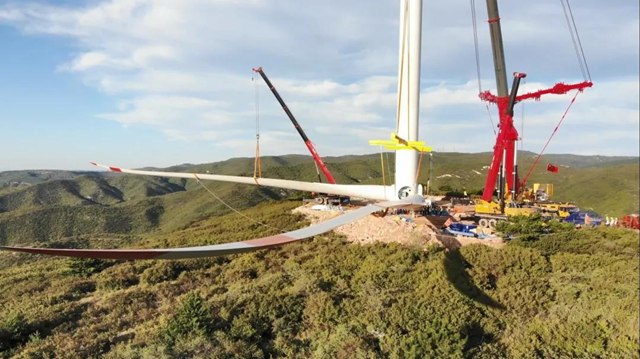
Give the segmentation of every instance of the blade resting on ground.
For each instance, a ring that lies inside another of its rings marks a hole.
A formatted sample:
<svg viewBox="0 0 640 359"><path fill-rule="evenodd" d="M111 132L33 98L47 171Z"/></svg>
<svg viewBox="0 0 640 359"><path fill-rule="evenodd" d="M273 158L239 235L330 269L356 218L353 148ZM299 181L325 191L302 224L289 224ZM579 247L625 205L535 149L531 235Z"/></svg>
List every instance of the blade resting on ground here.
<svg viewBox="0 0 640 359"><path fill-rule="evenodd" d="M237 242L196 247L153 249L73 249L39 248L0 246L0 250L15 251L47 255L86 258L113 259L130 259L134 260L153 259L187 259L242 253L285 244L295 242L324 233L338 227L358 220L372 213L386 208L399 207L420 203L423 197L417 196L413 198L399 201L391 201L368 205L321 223L308 227L272 236Z"/></svg>

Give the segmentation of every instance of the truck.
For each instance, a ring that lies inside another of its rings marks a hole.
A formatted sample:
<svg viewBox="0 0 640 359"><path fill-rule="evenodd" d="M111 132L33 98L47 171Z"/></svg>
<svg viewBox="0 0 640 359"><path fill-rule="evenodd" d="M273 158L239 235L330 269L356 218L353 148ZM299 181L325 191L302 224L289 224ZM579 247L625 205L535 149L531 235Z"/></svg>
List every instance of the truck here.
<svg viewBox="0 0 640 359"><path fill-rule="evenodd" d="M475 217L479 226L485 228L495 229L497 222L505 220L512 216L530 216L540 211L536 208L523 204L512 201L506 201L504 208L502 208L500 204L493 201L490 202L480 199L475 201Z"/></svg>
<svg viewBox="0 0 640 359"><path fill-rule="evenodd" d="M581 211L575 212L570 214L570 215L563 219L564 222L582 226L599 226L604 225L606 221L602 216L595 212L591 211Z"/></svg>
<svg viewBox="0 0 640 359"><path fill-rule="evenodd" d="M551 199L554 193L554 189L553 184L545 183L544 184L538 183L534 183L532 188L524 191L522 197L523 202L535 208L538 208L543 215L557 216L561 218L566 218L572 213L581 211L574 203L564 202L556 202Z"/></svg>

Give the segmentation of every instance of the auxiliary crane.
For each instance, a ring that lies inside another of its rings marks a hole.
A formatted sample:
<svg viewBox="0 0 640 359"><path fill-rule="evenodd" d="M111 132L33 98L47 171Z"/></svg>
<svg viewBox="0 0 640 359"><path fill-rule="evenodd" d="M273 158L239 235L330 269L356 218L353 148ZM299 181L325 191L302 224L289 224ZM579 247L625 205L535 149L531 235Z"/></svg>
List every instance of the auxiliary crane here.
<svg viewBox="0 0 640 359"><path fill-rule="evenodd" d="M510 95L507 83L506 66L497 0L486 0L488 13L494 66L497 88L497 96L488 91L481 92L479 96L482 101L497 104L500 121L492 158L481 200L476 202L476 216L480 217L480 224L486 227L493 227L497 221L505 218L509 215L529 215L536 210L532 208L523 208L515 202L525 185L528 178L521 182L519 180L517 164L517 143L519 135L513 122L513 109L515 104L521 101L531 99L539 100L545 94L564 94L572 90L577 90L581 92L586 88L592 87L593 83L589 80L574 84L557 83L551 88L524 94L516 95L521 78L527 77L524 73L514 73L514 81ZM498 203L491 201L497 180ZM509 204L505 206L505 197L510 194Z"/></svg>
<svg viewBox="0 0 640 359"><path fill-rule="evenodd" d="M275 97L290 120L304 142L310 153L315 163L319 181L322 182L322 178L320 174L321 170L329 183L336 184L336 181L328 169L312 143L286 104L261 67L259 67L252 70L260 75ZM346 199L342 197L320 195L317 202L325 204L340 204Z"/></svg>

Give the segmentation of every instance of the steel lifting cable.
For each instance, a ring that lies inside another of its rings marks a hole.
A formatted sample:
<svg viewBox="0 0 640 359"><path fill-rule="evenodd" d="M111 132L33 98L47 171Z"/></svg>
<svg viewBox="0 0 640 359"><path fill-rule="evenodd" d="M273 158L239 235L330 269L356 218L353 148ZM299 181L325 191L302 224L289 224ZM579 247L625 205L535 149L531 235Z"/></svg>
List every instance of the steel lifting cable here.
<svg viewBox="0 0 640 359"><path fill-rule="evenodd" d="M407 72L407 85L406 108L406 115L408 118L412 115L410 114L411 88L411 78L410 74L411 58L411 46L406 47L407 55ZM408 29L406 37L409 37L410 42L411 31L410 24L411 19L408 17L409 11L408 12L409 4L408 0L406 2L406 8L405 25ZM411 138L411 129L410 120L406 120L407 128L407 134L406 138L409 139Z"/></svg>
<svg viewBox="0 0 640 359"><path fill-rule="evenodd" d="M573 15L569 5L568 0L560 0L571 37L574 48L579 64L582 75L584 80L590 79L590 75L586 64L586 60L584 57L584 53L577 33L577 29L573 20Z"/></svg>
<svg viewBox="0 0 640 359"><path fill-rule="evenodd" d="M386 183L384 163L383 151L383 147L381 146L380 145L380 150L381 166L381 170L383 182L383 186L387 187L386 186Z"/></svg>
<svg viewBox="0 0 640 359"><path fill-rule="evenodd" d="M580 91L577 91L567 108L562 116L560 120L547 141L542 150L537 157L529 171L525 177L522 183L526 183L529 177L537 165L541 157L554 136L559 128L576 99Z"/></svg>
<svg viewBox="0 0 640 359"><path fill-rule="evenodd" d="M418 166L416 173L415 180L416 184L418 181L418 180L420 173L422 162L424 151L419 151L420 153L419 161Z"/></svg>
<svg viewBox="0 0 640 359"><path fill-rule="evenodd" d="M242 213L231 206L224 201L212 191L202 183L199 177L194 173L193 175L196 181L208 192L221 203L228 208L246 219L266 227L280 231L282 233L287 232L281 229L264 223L256 220Z"/></svg>
<svg viewBox="0 0 640 359"><path fill-rule="evenodd" d="M524 128L525 106L525 102L524 100L521 104L521 127L519 139L520 145L520 149L522 152L523 148ZM523 88L525 84L526 86L526 76L523 80Z"/></svg>
<svg viewBox="0 0 640 359"><path fill-rule="evenodd" d="M252 72L252 81L254 81L255 101L255 105L256 119L255 123L256 135L256 147L254 165L254 172L253 177L254 179L259 178L262 176L261 166L260 149L259 145L260 139L259 113L259 88L257 82L255 80L255 76Z"/></svg>
<svg viewBox="0 0 640 359"><path fill-rule="evenodd" d="M479 46L477 30L477 22L476 13L475 0L470 0L471 9L472 23L473 32L474 38L475 54L476 66L478 85L478 89L479 93L482 93L481 74L480 60L479 53Z"/></svg>
<svg viewBox="0 0 640 359"><path fill-rule="evenodd" d="M406 34L407 21L408 11L408 2L404 1L405 8L403 16L402 37L400 62L399 77L398 99L397 102L396 127L396 133L400 132L399 126L400 122L400 113L401 101L403 85L403 77L404 66Z"/></svg>
<svg viewBox="0 0 640 359"><path fill-rule="evenodd" d="M478 88L479 94L483 92L482 88L481 75L481 70L479 48L479 44L477 28L477 20L476 11L475 0L470 0L471 13L474 42L475 55L477 78ZM489 106L486 102L485 107L487 111L490 121L492 130L495 136L497 136L496 127L493 121Z"/></svg>
<svg viewBox="0 0 640 359"><path fill-rule="evenodd" d="M392 181L392 179L390 169L390 164L389 159L388 152L385 152L385 156L386 162L385 160L387 173L387 178L389 178L390 183L393 183L394 178Z"/></svg>
<svg viewBox="0 0 640 359"><path fill-rule="evenodd" d="M589 69L584 52L577 28L570 4L568 0L566 0L567 4L567 6L571 19L576 36L577 40L585 67L589 81L591 81L591 77Z"/></svg>
<svg viewBox="0 0 640 359"><path fill-rule="evenodd" d="M485 102L485 106L490 120L492 130L495 136L496 135L497 137L496 127L493 122L492 117L489 106Z"/></svg>

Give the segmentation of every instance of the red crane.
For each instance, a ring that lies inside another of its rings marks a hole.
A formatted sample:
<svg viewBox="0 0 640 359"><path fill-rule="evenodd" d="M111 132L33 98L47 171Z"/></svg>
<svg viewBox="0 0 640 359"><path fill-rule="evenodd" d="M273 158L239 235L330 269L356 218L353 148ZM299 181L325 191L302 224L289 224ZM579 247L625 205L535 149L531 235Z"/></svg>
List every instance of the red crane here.
<svg viewBox="0 0 640 359"><path fill-rule="evenodd" d="M512 193L517 194L521 186L518 182L517 167L515 163L516 149L516 142L518 138L518 133L513 122L513 105L518 102L530 99L539 100L543 94L564 94L572 90L582 91L586 88L590 87L594 84L588 80L574 84L558 83L551 88L517 96L516 79L522 78L527 75L520 73L515 73L514 88L510 97L507 85L506 67L499 14L497 0L486 0L487 4L493 56L497 87L497 96L485 90L479 94L480 99L497 105L500 119L499 126L499 131L496 138L492 160L484 188L482 199L486 201L491 201L493 193L500 170L504 166L504 172L500 177L506 177L506 185ZM504 199L504 183L498 189L502 203ZM571 32L572 38L575 34Z"/></svg>
<svg viewBox="0 0 640 359"><path fill-rule="evenodd" d="M302 138L313 158L318 168L320 169L327 179L329 183L336 184L335 180L321 158L314 146L305 133L281 97L264 72L262 67L252 69L254 72L259 73L269 88L272 92L283 109ZM318 177L321 183L322 181L320 174L318 172Z"/></svg>

